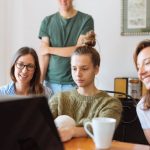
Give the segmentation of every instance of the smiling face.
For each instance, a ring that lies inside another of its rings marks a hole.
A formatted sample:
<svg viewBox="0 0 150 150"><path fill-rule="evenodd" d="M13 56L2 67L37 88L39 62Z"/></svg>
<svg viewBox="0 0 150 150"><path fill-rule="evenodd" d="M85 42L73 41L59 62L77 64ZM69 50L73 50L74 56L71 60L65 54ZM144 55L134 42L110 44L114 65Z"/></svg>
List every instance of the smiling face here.
<svg viewBox="0 0 150 150"><path fill-rule="evenodd" d="M98 72L99 71L99 67L98 66L94 67L94 66L91 59L90 54L85 54L87 55L73 55L71 59L71 67L73 80L74 80L78 87L84 87L84 88L95 84L94 83L95 76Z"/></svg>
<svg viewBox="0 0 150 150"><path fill-rule="evenodd" d="M27 54L25 55L24 55L18 58L18 59L15 64L14 70L14 74L16 79L16 82L20 84L30 84L30 82L33 77L35 70L34 65L35 67L35 62L33 56L31 54ZM26 66L22 67L22 70L19 66L23 66L24 65ZM34 67L33 68L33 69L30 68ZM18 67L17 65L18 64Z"/></svg>
<svg viewBox="0 0 150 150"><path fill-rule="evenodd" d="M137 63L138 75L139 79L143 82L147 89L150 89L150 47L147 47L145 48L138 54L137 59Z"/></svg>
<svg viewBox="0 0 150 150"><path fill-rule="evenodd" d="M58 0L60 10L64 11L68 11L73 8L72 1L74 0Z"/></svg>

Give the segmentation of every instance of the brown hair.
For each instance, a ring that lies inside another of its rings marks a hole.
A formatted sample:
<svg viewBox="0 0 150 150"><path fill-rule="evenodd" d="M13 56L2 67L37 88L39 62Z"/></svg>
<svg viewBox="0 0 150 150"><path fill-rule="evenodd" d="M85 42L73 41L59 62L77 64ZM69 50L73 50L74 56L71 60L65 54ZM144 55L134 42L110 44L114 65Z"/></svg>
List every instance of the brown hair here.
<svg viewBox="0 0 150 150"><path fill-rule="evenodd" d="M136 67L136 69L138 69L137 64L137 58L140 52L144 49L148 47L150 47L150 40L148 39L141 41L137 46L133 55L134 62ZM144 109L149 109L150 107L150 90L147 90L146 94L144 98Z"/></svg>
<svg viewBox="0 0 150 150"><path fill-rule="evenodd" d="M29 54L33 56L35 63L36 66L35 69L33 77L30 82L30 85L29 94L38 94L36 95L44 93L44 89L41 83L40 82L40 75L41 75L39 63L38 57L36 52L33 48L27 47L23 47L19 49L15 54L11 63L10 74L11 78L15 83L16 81L16 79L14 73L15 65L18 59L22 56Z"/></svg>
<svg viewBox="0 0 150 150"><path fill-rule="evenodd" d="M83 38L82 44L94 47L96 44L96 35L94 31L92 30L88 31L85 35L84 40Z"/></svg>
<svg viewBox="0 0 150 150"><path fill-rule="evenodd" d="M87 45L79 47L73 52L72 56L75 55L90 55L92 62L94 67L99 66L100 66L100 56L96 49L90 46L85 46Z"/></svg>

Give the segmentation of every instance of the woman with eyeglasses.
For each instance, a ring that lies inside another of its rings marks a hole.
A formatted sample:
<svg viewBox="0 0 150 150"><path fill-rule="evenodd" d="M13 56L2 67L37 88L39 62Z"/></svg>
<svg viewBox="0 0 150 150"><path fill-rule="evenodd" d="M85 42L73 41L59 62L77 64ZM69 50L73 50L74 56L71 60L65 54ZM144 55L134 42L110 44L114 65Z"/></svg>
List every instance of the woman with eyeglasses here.
<svg viewBox="0 0 150 150"><path fill-rule="evenodd" d="M40 82L40 74L41 76L40 70L38 57L35 50L33 48L27 47L23 47L19 49L14 56L12 62L11 61L10 75L13 82L10 83L1 87L0 90L0 95L45 95L49 97L51 96L51 90L48 88L43 86Z"/></svg>
<svg viewBox="0 0 150 150"><path fill-rule="evenodd" d="M138 104L137 107L137 113L142 127L145 135L150 145L150 39L147 40L144 40L142 41L138 44L134 53L134 60L135 64L138 74L139 79L142 81L145 86L147 90L147 92L145 96L144 95Z"/></svg>

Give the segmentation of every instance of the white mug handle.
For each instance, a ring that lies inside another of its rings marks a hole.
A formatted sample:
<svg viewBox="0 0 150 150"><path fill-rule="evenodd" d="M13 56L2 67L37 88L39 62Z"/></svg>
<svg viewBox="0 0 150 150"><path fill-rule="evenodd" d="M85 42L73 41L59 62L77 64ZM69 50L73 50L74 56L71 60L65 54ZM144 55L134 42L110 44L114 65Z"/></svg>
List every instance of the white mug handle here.
<svg viewBox="0 0 150 150"><path fill-rule="evenodd" d="M93 135L89 130L87 127L90 126L92 127L92 123L90 122L85 122L84 127L85 130L88 135L94 140L94 136Z"/></svg>

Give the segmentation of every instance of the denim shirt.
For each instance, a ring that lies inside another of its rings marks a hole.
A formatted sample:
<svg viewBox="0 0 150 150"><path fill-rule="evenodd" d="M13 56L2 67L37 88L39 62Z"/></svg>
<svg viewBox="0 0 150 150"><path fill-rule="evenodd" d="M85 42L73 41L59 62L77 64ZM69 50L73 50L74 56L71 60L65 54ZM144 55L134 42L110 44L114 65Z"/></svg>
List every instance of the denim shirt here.
<svg viewBox="0 0 150 150"><path fill-rule="evenodd" d="M15 86L14 82L12 82L8 84L1 87L0 88L0 95L12 95L10 96L16 95L15 90Z"/></svg>
<svg viewBox="0 0 150 150"><path fill-rule="evenodd" d="M0 95L10 95L11 96L16 95L15 88L15 84L16 83L12 82L8 84L0 87ZM52 94L52 93L51 89L45 86L44 85L45 95L49 98L50 98Z"/></svg>

